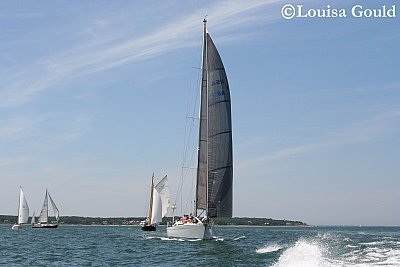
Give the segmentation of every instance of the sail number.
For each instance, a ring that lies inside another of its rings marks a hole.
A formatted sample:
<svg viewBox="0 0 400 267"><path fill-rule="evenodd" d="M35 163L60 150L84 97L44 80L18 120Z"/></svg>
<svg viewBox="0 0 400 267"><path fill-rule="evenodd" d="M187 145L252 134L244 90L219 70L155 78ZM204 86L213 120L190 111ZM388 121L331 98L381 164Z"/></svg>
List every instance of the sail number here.
<svg viewBox="0 0 400 267"><path fill-rule="evenodd" d="M212 86L226 83L223 81L225 80L220 79L222 80L216 80L212 81Z"/></svg>
<svg viewBox="0 0 400 267"><path fill-rule="evenodd" d="M223 91L217 90L219 91L216 91L212 92L212 96L215 97L220 96L224 96L225 94L225 92Z"/></svg>

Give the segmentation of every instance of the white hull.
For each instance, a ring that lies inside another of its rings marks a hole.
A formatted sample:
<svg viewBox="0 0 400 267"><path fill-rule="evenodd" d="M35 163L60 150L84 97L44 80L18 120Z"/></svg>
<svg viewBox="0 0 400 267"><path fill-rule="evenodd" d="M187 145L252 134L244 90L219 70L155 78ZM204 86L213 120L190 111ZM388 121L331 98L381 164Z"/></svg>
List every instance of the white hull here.
<svg viewBox="0 0 400 267"><path fill-rule="evenodd" d="M176 225L169 227L167 227L167 236L170 237L178 238L191 239L200 239L207 240L212 239L213 235L213 227L208 224L197 224L187 223L185 224Z"/></svg>

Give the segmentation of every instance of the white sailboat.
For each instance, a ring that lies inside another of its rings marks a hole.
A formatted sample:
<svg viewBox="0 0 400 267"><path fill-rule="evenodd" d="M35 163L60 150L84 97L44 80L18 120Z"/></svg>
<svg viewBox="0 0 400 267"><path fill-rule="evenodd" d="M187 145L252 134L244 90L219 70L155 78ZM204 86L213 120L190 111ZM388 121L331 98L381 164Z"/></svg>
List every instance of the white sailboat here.
<svg viewBox="0 0 400 267"><path fill-rule="evenodd" d="M216 47L207 30L206 24L207 20L204 19L204 32L203 43L201 92L200 103L200 118L199 133L197 174L196 179L196 191L195 208L192 216L183 218L180 220L172 222L172 226L166 228L168 237L188 238L189 239L211 239L213 236L213 222L212 218L219 217L232 217L232 197L233 175L232 137L231 114L231 104L229 86L224 66Z"/></svg>
<svg viewBox="0 0 400 267"><path fill-rule="evenodd" d="M169 190L167 174L157 185L154 185L154 174L153 172L152 181L150 198L149 213L147 219L143 223L142 230L147 231L155 231L158 223L162 222L162 218L167 214L169 206Z"/></svg>
<svg viewBox="0 0 400 267"><path fill-rule="evenodd" d="M24 224L28 223L29 215L29 207L26 200L25 195L22 189L22 187L20 187L19 201L18 212L18 220L16 225L15 223L12 227L13 230L21 229L22 228L22 224Z"/></svg>
<svg viewBox="0 0 400 267"><path fill-rule="evenodd" d="M48 192L47 188L46 191L45 197L40 215L38 219L38 223L34 223L32 224L32 228L57 228L59 224L59 211L56 205ZM48 218L48 198L50 198L50 201L52 205L53 211L56 221L56 223L49 223Z"/></svg>
<svg viewBox="0 0 400 267"><path fill-rule="evenodd" d="M31 225L34 225L36 222L35 213L34 211L31 219Z"/></svg>

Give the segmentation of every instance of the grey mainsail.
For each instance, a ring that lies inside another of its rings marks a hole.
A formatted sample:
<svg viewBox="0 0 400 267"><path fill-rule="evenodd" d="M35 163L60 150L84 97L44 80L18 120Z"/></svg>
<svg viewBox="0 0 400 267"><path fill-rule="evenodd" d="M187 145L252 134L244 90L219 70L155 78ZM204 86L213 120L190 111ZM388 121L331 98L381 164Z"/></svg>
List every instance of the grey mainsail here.
<svg viewBox="0 0 400 267"><path fill-rule="evenodd" d="M231 115L231 102L228 82L225 70L219 54L205 26L204 32L203 65L201 91L200 120L199 140L198 163L196 197L196 208L207 210L207 217L232 217L232 211L233 157Z"/></svg>

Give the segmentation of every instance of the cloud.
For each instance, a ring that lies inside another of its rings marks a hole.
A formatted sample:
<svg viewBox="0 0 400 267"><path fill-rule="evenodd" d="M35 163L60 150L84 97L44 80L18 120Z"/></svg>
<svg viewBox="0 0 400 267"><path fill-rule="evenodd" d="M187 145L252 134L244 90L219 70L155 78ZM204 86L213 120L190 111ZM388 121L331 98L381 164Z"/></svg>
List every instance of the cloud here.
<svg viewBox="0 0 400 267"><path fill-rule="evenodd" d="M355 91L364 92L370 92L381 91L398 90L400 89L400 82L396 82L398 83L391 83L380 86L376 86L374 87L370 86L368 87L356 88Z"/></svg>
<svg viewBox="0 0 400 267"><path fill-rule="evenodd" d="M235 32L238 28L247 26L261 20L273 20L280 17L264 14L260 16L253 16L253 12L259 12L261 8L280 2L275 0L265 1L257 0L255 1L240 1L214 2L212 6L197 11L187 16L181 17L143 36L135 36L124 40L108 38L108 43L100 43L96 45L85 43L77 43L75 49L67 48L63 51L59 51L59 56L43 59L24 69L20 74L0 83L0 107L11 107L21 105L30 101L40 93L54 88L60 82L82 76L107 70L119 66L153 58L157 56L177 49L196 45L197 38L200 19L207 13L214 31L229 31L239 36L240 34ZM100 24L101 27L107 27L107 22L97 19L94 24Z"/></svg>
<svg viewBox="0 0 400 267"><path fill-rule="evenodd" d="M282 149L274 152L259 156L243 162L239 164L238 169L241 170L249 168L255 165L263 164L268 161L278 160L282 160L296 156L305 155L311 153L316 153L328 150L334 147L349 145L368 142L375 139L386 135L398 130L398 126L400 121L400 110L393 110L384 112L366 120L357 122L354 123L345 128L337 129L332 129L325 132L323 140L309 144L304 144Z"/></svg>
<svg viewBox="0 0 400 267"><path fill-rule="evenodd" d="M46 118L46 116L38 116L34 117L30 116L19 116L13 118L0 121L0 138L4 140L5 139L13 139L25 137L31 134Z"/></svg>
<svg viewBox="0 0 400 267"><path fill-rule="evenodd" d="M30 158L24 157L11 158L7 157L9 158L0 158L0 167L7 167L7 166L23 164L31 160Z"/></svg>

